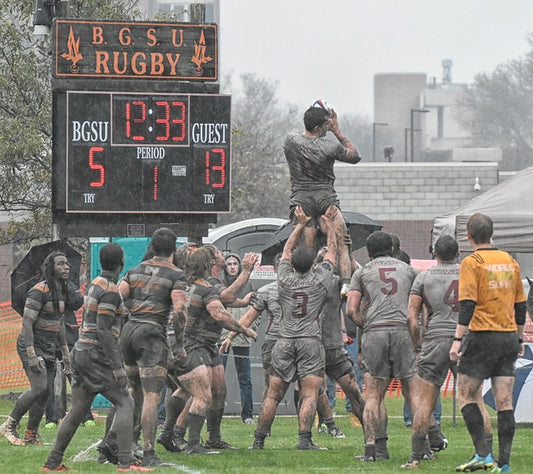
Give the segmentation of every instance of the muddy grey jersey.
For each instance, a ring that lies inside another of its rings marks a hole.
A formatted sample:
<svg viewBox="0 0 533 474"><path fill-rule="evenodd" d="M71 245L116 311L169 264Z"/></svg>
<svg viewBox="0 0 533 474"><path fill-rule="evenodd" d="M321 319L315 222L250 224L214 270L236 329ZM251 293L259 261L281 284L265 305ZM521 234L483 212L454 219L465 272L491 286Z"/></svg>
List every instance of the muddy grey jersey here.
<svg viewBox="0 0 533 474"><path fill-rule="evenodd" d="M321 316L326 294L326 289L328 282L333 277L333 267L331 263L325 261L315 267L305 274L295 272L289 260L283 259L280 263L278 269L278 282L279 300L282 312L282 317L280 323L280 336L286 338L315 337L321 339Z"/></svg>
<svg viewBox="0 0 533 474"><path fill-rule="evenodd" d="M265 340L277 340L280 336L280 329L281 309L278 296L278 282L274 281L258 289L256 298L252 305L254 309L261 313L265 311L267 316L267 326L265 336Z"/></svg>
<svg viewBox="0 0 533 474"><path fill-rule="evenodd" d="M394 258L386 256L372 260L355 272L352 277L350 289L359 291L362 295L362 303L366 308L365 330L382 325L399 324L407 324L407 314L408 300L412 284L417 274L416 270L408 264Z"/></svg>
<svg viewBox="0 0 533 474"><path fill-rule="evenodd" d="M288 164L290 173L291 189L293 193L297 191L307 191L315 189L332 189L335 181L334 168L335 161L346 157L347 149L337 141L327 136L319 137L307 137L300 133L290 133L286 139L284 147L285 156Z"/></svg>
<svg viewBox="0 0 533 474"><path fill-rule="evenodd" d="M425 338L438 336L453 336L458 319L458 314L459 304L458 300L459 280L459 265L455 263L440 263L418 275L411 289L411 294L422 297L424 304L428 311L428 315L427 328L425 334Z"/></svg>
<svg viewBox="0 0 533 474"><path fill-rule="evenodd" d="M340 348L344 346L342 332L341 318L340 314L341 310L340 285L340 277L334 274L328 282L326 297L323 310L322 325L322 341L325 349L331 349Z"/></svg>

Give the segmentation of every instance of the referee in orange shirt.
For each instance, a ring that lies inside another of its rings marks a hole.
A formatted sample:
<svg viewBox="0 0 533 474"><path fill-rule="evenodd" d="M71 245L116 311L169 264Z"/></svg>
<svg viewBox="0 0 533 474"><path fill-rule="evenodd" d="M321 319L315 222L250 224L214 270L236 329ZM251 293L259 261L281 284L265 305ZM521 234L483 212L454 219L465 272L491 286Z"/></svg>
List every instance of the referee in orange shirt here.
<svg viewBox="0 0 533 474"><path fill-rule="evenodd" d="M465 423L472 438L476 452L472 459L456 467L457 472L467 472L482 469L490 469L494 472L510 472L509 459L515 428L512 398L516 358L524 353L522 337L526 314L526 297L522 284L519 265L509 254L492 246L493 222L487 215L473 214L467 222L467 236L475 252L463 259L460 266L459 285L459 319L449 357L454 361L458 361L458 399ZM483 419L475 398L484 380L491 379L497 410L499 449L498 464L494 460L485 438ZM468 328L469 334L462 340Z"/></svg>

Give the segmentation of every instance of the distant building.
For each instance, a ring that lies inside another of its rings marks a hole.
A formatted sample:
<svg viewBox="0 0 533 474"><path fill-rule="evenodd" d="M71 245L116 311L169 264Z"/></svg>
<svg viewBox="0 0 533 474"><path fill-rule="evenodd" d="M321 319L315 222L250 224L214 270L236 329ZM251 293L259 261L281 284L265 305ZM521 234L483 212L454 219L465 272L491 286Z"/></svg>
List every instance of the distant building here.
<svg viewBox="0 0 533 474"><path fill-rule="evenodd" d="M442 62L443 70L441 82L437 82L436 78L431 78L428 82L426 73L383 73L374 75L374 131L376 154L376 161L411 162L440 162L444 161L469 162L500 162L502 158L501 150L496 148L472 148L470 134L458 123L459 105L460 99L467 85L463 84L454 84L452 80L452 61L445 58ZM384 149L391 146L396 150L391 161L384 159Z"/></svg>
<svg viewBox="0 0 533 474"><path fill-rule="evenodd" d="M192 22L194 18L194 13L192 12L191 5L203 4L205 9L205 23L219 23L219 0L198 0L190 1L168 0L139 0L138 7L144 14L145 18L152 18L159 11L173 12L179 20L177 21L188 22Z"/></svg>

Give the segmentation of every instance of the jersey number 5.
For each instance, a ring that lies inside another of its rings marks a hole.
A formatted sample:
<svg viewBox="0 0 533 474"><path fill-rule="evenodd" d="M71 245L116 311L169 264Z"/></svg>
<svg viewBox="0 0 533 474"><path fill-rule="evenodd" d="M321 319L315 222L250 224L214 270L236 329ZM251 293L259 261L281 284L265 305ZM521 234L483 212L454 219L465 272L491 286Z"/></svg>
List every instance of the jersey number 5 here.
<svg viewBox="0 0 533 474"><path fill-rule="evenodd" d="M387 268L379 268L379 274L380 280L390 286L389 288L381 288L382 293L388 296L395 295L398 289L398 284L397 280L392 277L387 275L388 273L396 271L396 267L391 267Z"/></svg>

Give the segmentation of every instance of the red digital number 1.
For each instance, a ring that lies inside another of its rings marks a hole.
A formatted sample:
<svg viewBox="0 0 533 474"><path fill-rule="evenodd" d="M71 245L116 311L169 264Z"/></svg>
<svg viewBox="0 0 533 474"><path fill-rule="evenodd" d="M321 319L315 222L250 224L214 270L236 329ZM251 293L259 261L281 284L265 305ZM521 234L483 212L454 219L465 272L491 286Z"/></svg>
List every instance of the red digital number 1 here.
<svg viewBox="0 0 533 474"><path fill-rule="evenodd" d="M126 123L126 137L131 138L135 141L142 141L146 138L141 135L131 135L135 132L132 132L132 122L133 120L133 125L138 124L145 122L147 117L146 112L147 108L144 101L136 100L138 101L127 102L125 107ZM132 106L140 109L140 116L138 117L134 116L133 113Z"/></svg>

